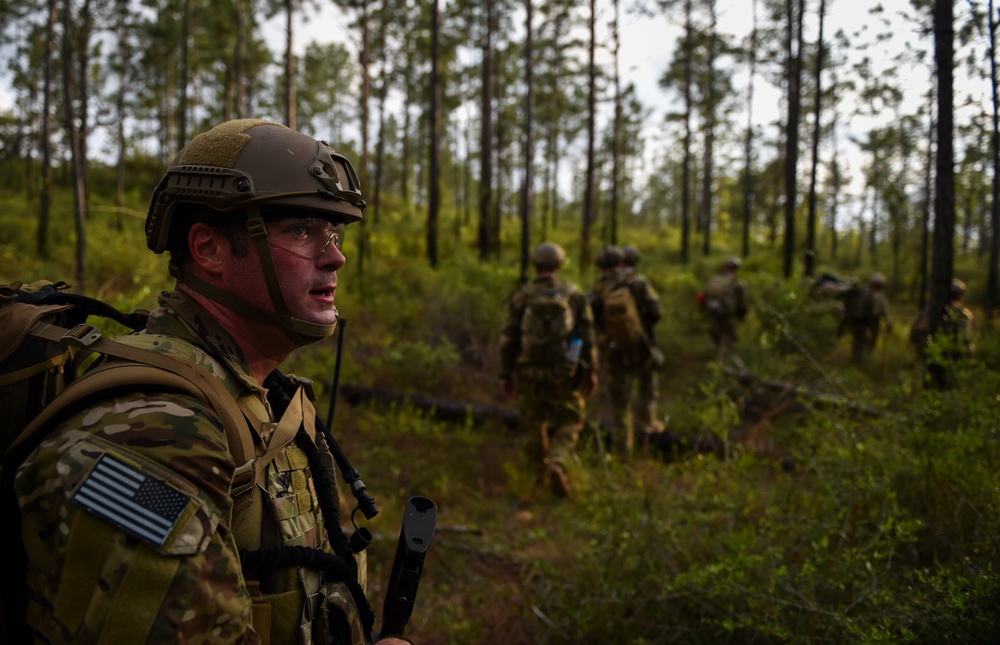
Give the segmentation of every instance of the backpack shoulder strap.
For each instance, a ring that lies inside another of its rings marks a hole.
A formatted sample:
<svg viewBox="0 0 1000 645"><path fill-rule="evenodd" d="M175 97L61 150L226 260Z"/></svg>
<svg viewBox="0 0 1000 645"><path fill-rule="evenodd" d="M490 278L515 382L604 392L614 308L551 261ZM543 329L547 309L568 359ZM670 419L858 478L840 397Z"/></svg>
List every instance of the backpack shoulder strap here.
<svg viewBox="0 0 1000 645"><path fill-rule="evenodd" d="M60 412L77 402L110 389L138 384L168 387L187 392L211 406L218 414L226 434L230 451L239 467L255 457L253 439L243 413L236 401L220 381L205 370L193 364L170 356L132 347L103 338L90 325L82 325L68 332L64 328L40 322L30 331L32 335L59 342L79 343L89 350L125 359L127 363L110 363L96 369L76 381L62 393L37 417L22 432L9 448L8 452L33 434ZM91 331L81 329L88 326Z"/></svg>

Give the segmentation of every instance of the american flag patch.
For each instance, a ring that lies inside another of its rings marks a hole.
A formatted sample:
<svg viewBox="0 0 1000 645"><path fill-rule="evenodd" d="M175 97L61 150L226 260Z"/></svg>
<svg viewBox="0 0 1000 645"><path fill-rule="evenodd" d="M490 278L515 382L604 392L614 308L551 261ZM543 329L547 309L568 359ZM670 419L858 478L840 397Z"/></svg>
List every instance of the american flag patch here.
<svg viewBox="0 0 1000 645"><path fill-rule="evenodd" d="M163 545L189 502L189 497L161 481L155 479L111 456L103 455L73 496L73 500L93 514L110 522L131 535L159 546Z"/></svg>

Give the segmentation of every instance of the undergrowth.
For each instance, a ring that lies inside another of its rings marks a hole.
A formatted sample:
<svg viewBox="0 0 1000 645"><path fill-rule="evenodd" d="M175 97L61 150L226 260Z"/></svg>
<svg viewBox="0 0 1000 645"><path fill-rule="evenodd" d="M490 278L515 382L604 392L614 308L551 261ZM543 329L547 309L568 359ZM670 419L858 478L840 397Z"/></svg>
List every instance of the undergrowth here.
<svg viewBox="0 0 1000 645"><path fill-rule="evenodd" d="M697 450L689 442L668 455L650 450L627 464L606 454L598 432L586 431L570 469L574 487L572 498L559 502L543 487L526 455L528 438L490 417L450 423L407 403L337 404L334 431L382 509L371 523L369 586L379 610L405 502L410 495L427 495L438 504L438 525L407 634L423 645L610 643L995 643L1000 635L1000 591L995 567L1000 555L1000 407L1000 340L982 325L977 331L977 360L957 370L953 390L927 391L905 335L915 304L893 299L893 324L866 365L851 365L849 339L838 334L835 303L809 297L808 284L775 278L767 261L745 263L743 273L750 286L752 314L741 329L738 351L749 382L708 361L713 352L694 299L716 261L699 259L686 268L675 264L670 242L651 230L643 236L641 269L660 293L666 312L656 336L668 359L661 376L659 413L671 434L712 439L718 450ZM497 383L497 335L502 304L519 283L515 257L483 264L462 240L447 242L447 257L435 271L419 258L419 226L387 217L370 232L371 251L360 277L348 234L349 265L341 273L336 302L345 320L341 384L506 407ZM136 221L118 231L109 220L89 222L89 292L127 310L154 306L157 291L171 287L163 259L148 253ZM0 221L0 279L67 279L74 272L70 215L56 217L51 257L37 260L30 218L11 216ZM317 380L322 414L328 406L338 343L334 339L299 351L285 370ZM586 289L593 277L589 267L571 266L566 275ZM589 417L595 427L608 413L600 398L591 399ZM556 234L572 240L568 227Z"/></svg>

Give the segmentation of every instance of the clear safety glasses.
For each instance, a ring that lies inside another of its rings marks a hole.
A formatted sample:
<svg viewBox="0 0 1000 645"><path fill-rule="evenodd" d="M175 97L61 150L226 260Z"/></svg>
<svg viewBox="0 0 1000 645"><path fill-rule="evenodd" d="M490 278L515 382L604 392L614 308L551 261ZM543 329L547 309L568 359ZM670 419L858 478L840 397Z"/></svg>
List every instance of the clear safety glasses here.
<svg viewBox="0 0 1000 645"><path fill-rule="evenodd" d="M314 260L320 257L332 243L338 250L342 249L344 230L344 224L334 224L322 218L293 218L274 221L267 224L268 239L273 245L293 253L307 259Z"/></svg>

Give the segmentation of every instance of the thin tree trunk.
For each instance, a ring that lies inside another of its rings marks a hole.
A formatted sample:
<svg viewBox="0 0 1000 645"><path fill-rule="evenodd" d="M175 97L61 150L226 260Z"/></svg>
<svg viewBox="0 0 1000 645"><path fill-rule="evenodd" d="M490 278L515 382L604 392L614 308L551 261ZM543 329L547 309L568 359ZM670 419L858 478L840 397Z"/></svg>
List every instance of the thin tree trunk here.
<svg viewBox="0 0 1000 645"><path fill-rule="evenodd" d="M235 100L234 113L236 118L242 118L246 113L246 98L245 87L246 65L246 0L235 0L236 16L236 41L234 59L234 66Z"/></svg>
<svg viewBox="0 0 1000 645"><path fill-rule="evenodd" d="M292 129L297 129L295 70L296 66L293 46L294 42L293 22L295 7L295 0L285 0L286 23L285 74L285 124Z"/></svg>
<svg viewBox="0 0 1000 645"><path fill-rule="evenodd" d="M684 123L682 174L681 237L680 259L682 263L687 264L689 257L689 249L691 206L691 175L692 155L691 150L693 137L691 119L692 115L693 51L693 45L692 4L691 0L685 0L684 9L685 13L684 62L685 67L684 72L683 90L684 96Z"/></svg>
<svg viewBox="0 0 1000 645"><path fill-rule="evenodd" d="M588 63L587 154L581 242L581 267L588 267L590 263L590 252L589 248L592 226L596 219L596 189L595 185L596 159L595 147L596 143L596 65L595 61L596 51L596 0L590 0Z"/></svg>
<svg viewBox="0 0 1000 645"><path fill-rule="evenodd" d="M43 100L41 132L42 163L41 190L39 206L39 218L36 241L36 251L41 258L48 258L48 231L50 216L53 177L51 132L52 122L52 101L55 71L55 50L56 44L55 25L59 18L57 4L57 0L47 0L47 15L43 91Z"/></svg>
<svg viewBox="0 0 1000 645"><path fill-rule="evenodd" d="M935 58L938 77L938 115L934 221L930 293L930 330L932 335L936 332L943 316L945 306L950 298L950 286L953 271L954 211L953 77L954 49L953 5L951 0L935 0L933 9L934 25Z"/></svg>
<svg viewBox="0 0 1000 645"><path fill-rule="evenodd" d="M64 0L63 9L63 41L64 121L67 139L70 147L74 195L74 207L77 235L75 257L75 275L76 285L81 292L86 292L87 257L86 252L86 188L81 147L74 109L77 100L73 64L73 39L67 35L73 34L72 23L72 0Z"/></svg>
<svg viewBox="0 0 1000 645"><path fill-rule="evenodd" d="M614 116L612 138L612 146L611 187L609 221L609 243L618 245L618 226L621 170L622 104L620 70L620 0L614 0L613 45L613 54Z"/></svg>
<svg viewBox="0 0 1000 645"><path fill-rule="evenodd" d="M428 190L427 255L430 266L436 268L438 264L438 236L440 201L441 166L440 164L441 126L441 61L440 24L441 20L439 0L434 0L432 7L432 53L430 87L431 96L430 115L430 154L428 180L429 184Z"/></svg>
<svg viewBox="0 0 1000 645"><path fill-rule="evenodd" d="M478 242L480 259L484 261L490 257L492 228L491 223L492 204L493 158L492 136L493 128L493 36L495 27L494 22L494 0L485 0L485 27L482 46L481 126L480 135L479 225L478 230Z"/></svg>
<svg viewBox="0 0 1000 645"><path fill-rule="evenodd" d="M799 128L801 105L801 78L803 43L804 39L803 32L804 0L787 0L787 47L788 117L786 129L785 166L785 190L786 194L785 211L784 256L784 278L790 278L793 273L796 229L795 225L797 200L797 175Z"/></svg>
<svg viewBox="0 0 1000 645"><path fill-rule="evenodd" d="M934 162L934 148L936 125L934 118L934 93L929 91L928 122L928 131L927 150L924 183L924 200L921 227L920 270L920 280L918 302L920 311L927 305L928 279L929 237L932 203L932 169Z"/></svg>
<svg viewBox="0 0 1000 645"><path fill-rule="evenodd" d="M520 197L521 237L521 279L526 280L529 274L529 259L531 251L531 223L533 207L533 151L534 147L533 132L533 103L534 99L533 88L533 5L532 0L525 0L525 37L524 48L525 82L523 152L523 174Z"/></svg>
<svg viewBox="0 0 1000 645"><path fill-rule="evenodd" d="M701 208L703 215L704 230L703 243L703 255L707 257L711 252L711 240L713 221L713 194L712 189L714 178L714 148L717 98L715 92L715 64L717 45L717 25L715 0L709 0L710 23L709 44L706 63L707 67L707 102L705 112L704 137L704 155L703 164Z"/></svg>
<svg viewBox="0 0 1000 645"><path fill-rule="evenodd" d="M992 155L992 196L990 213L991 225L989 266L988 270L987 295L985 302L986 317L991 320L995 310L1000 304L1000 278L998 272L998 263L1000 263L1000 96L998 96L997 60L996 43L998 26L994 9L993 0L988 1L989 50L992 109L991 151Z"/></svg>
<svg viewBox="0 0 1000 645"><path fill-rule="evenodd" d="M753 0L753 25L751 35L749 71L749 78L747 92L747 127L744 145L744 167L743 214L742 249L742 257L748 257L750 249L750 234L753 206L754 191L752 166L754 134L753 125L753 104L756 67L756 53L758 37L757 24L757 0Z"/></svg>
<svg viewBox="0 0 1000 645"><path fill-rule="evenodd" d="M822 74L825 54L824 31L826 0L820 0L818 17L819 25L814 81L815 85L815 95L813 132L807 223L807 238L805 254L805 268L804 272L807 277L813 277L815 272L816 256L817 193L817 172L819 164L819 145L822 134L821 116L822 112Z"/></svg>

